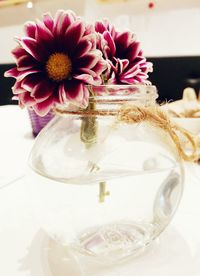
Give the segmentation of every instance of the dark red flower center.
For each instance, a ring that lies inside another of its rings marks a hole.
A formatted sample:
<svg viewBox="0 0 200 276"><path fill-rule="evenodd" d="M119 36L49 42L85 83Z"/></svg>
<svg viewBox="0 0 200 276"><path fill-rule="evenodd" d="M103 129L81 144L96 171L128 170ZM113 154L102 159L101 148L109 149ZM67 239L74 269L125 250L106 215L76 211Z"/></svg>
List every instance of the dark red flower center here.
<svg viewBox="0 0 200 276"><path fill-rule="evenodd" d="M53 53L49 58L46 64L46 68L49 78L53 79L53 80L58 82L68 78L70 75L72 68L72 64L70 59L67 54L61 53Z"/></svg>

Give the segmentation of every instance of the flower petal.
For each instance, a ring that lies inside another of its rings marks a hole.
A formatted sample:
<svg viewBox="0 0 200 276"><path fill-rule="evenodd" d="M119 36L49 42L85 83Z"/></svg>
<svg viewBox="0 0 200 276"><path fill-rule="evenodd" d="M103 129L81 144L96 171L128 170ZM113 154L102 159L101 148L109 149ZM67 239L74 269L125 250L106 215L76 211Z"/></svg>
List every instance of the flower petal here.
<svg viewBox="0 0 200 276"><path fill-rule="evenodd" d="M80 81L76 80L73 79L73 80L65 82L63 87L61 88L63 89L67 99L71 101L80 106L85 106L87 102L89 95L89 93L84 84L83 85Z"/></svg>
<svg viewBox="0 0 200 276"><path fill-rule="evenodd" d="M30 68L32 69L28 69L24 71L19 71L18 73L17 80L20 81L22 80L29 75L41 72L39 69L34 69Z"/></svg>
<svg viewBox="0 0 200 276"><path fill-rule="evenodd" d="M104 24L102 23L104 22L98 21L96 22L95 23L95 31L98 32L102 34L107 30Z"/></svg>
<svg viewBox="0 0 200 276"><path fill-rule="evenodd" d="M89 94L90 96L89 92L88 87L84 85L82 86L83 90L83 97L81 105L85 108L88 106L89 98Z"/></svg>
<svg viewBox="0 0 200 276"><path fill-rule="evenodd" d="M19 94L26 92L24 88L21 86L21 82L20 81L16 81L13 87L12 88L13 95L14 94L16 95Z"/></svg>
<svg viewBox="0 0 200 276"><path fill-rule="evenodd" d="M120 75L125 79L129 79L133 78L141 72L141 69L138 67L134 67L134 70L128 71L123 74Z"/></svg>
<svg viewBox="0 0 200 276"><path fill-rule="evenodd" d="M72 23L70 27L67 30L65 34L65 41L67 49L69 53L73 52L73 51L77 45L82 36L83 36L85 27L84 23L81 21L77 21L73 23Z"/></svg>
<svg viewBox="0 0 200 276"><path fill-rule="evenodd" d="M115 40L115 43L120 46L126 47L127 48L129 46L131 38L132 39L133 39L133 35L129 32L127 31L125 32L117 33Z"/></svg>
<svg viewBox="0 0 200 276"><path fill-rule="evenodd" d="M116 32L114 26L112 24L111 25L107 19L105 19L101 22L97 21L95 24L95 28L96 32L103 34L105 31L109 31L109 32L114 39L115 37Z"/></svg>
<svg viewBox="0 0 200 276"><path fill-rule="evenodd" d="M19 74L19 70L18 72L17 67L13 67L15 68L12 68L5 72L4 75L6 77L10 77L17 78Z"/></svg>
<svg viewBox="0 0 200 276"><path fill-rule="evenodd" d="M96 77L97 75L99 76L107 69L108 69L109 66L107 62L102 59L98 61L97 62L93 67L89 68L90 67L82 67L77 70L76 69L76 74L74 73L75 77L76 76L80 74L85 73L91 75L92 77Z"/></svg>
<svg viewBox="0 0 200 276"><path fill-rule="evenodd" d="M27 76L22 80L21 84L22 88L26 90L27 91L32 92L35 86L44 79L44 75L40 73L34 73L36 74L31 74Z"/></svg>
<svg viewBox="0 0 200 276"><path fill-rule="evenodd" d="M48 113L52 108L54 103L54 99L55 98L52 97L48 98L42 102L38 103L37 103L34 105L32 107L38 115L42 116L42 117L48 114Z"/></svg>
<svg viewBox="0 0 200 276"><path fill-rule="evenodd" d="M132 37L130 32L121 32L123 33L118 33L118 34L115 39L116 49L117 53L117 57L122 58L124 58L124 52L127 48L129 46L131 37Z"/></svg>
<svg viewBox="0 0 200 276"><path fill-rule="evenodd" d="M44 41L48 43L53 40L53 35L52 33L46 26L43 22L38 21L36 27L36 38L37 42Z"/></svg>
<svg viewBox="0 0 200 276"><path fill-rule="evenodd" d="M93 77L96 77L97 76L96 72L88 68L81 68L77 75L74 75L74 77L79 75L83 73L90 75Z"/></svg>
<svg viewBox="0 0 200 276"><path fill-rule="evenodd" d="M109 49L109 53L108 56L112 58L115 54L116 53L116 49L115 44L113 38L112 38L110 33L107 31L103 33L103 36L106 41L107 41Z"/></svg>
<svg viewBox="0 0 200 276"><path fill-rule="evenodd" d="M153 72L153 63L151 62L146 62L147 72Z"/></svg>
<svg viewBox="0 0 200 276"><path fill-rule="evenodd" d="M80 69L83 68L90 68L90 69L94 67L100 59L99 52L97 52L98 50L95 51L87 54L82 57L77 59L74 63L74 68Z"/></svg>
<svg viewBox="0 0 200 276"><path fill-rule="evenodd" d="M107 68L108 70L108 66L107 62L102 59L103 60L98 61L94 67L92 68L92 72L93 71L97 74L95 75L99 75L102 74Z"/></svg>
<svg viewBox="0 0 200 276"><path fill-rule="evenodd" d="M65 11L61 10L57 12L55 20L54 29L54 34L59 35L63 35L69 27L70 26L74 23L75 19L75 14L71 11Z"/></svg>
<svg viewBox="0 0 200 276"><path fill-rule="evenodd" d="M74 76L74 78L83 82L87 84L96 85L100 85L101 83L102 82L100 76L99 79L96 75L96 77L92 77L91 75L85 74L80 74L82 75Z"/></svg>
<svg viewBox="0 0 200 276"><path fill-rule="evenodd" d="M92 24L87 24L85 27L84 36L91 35L89 34L94 34L95 32L94 28Z"/></svg>
<svg viewBox="0 0 200 276"><path fill-rule="evenodd" d="M24 106L31 106L35 104L35 101L33 97L32 98L29 92L24 92L26 93L19 94L18 97L19 100L23 107Z"/></svg>
<svg viewBox="0 0 200 276"><path fill-rule="evenodd" d="M31 56L26 53L26 55L20 57L16 62L16 63L18 67L18 71L23 71L37 66L38 64L36 60Z"/></svg>
<svg viewBox="0 0 200 276"><path fill-rule="evenodd" d="M52 96L54 92L55 85L52 83L46 80L42 80L44 81L40 81L37 85L35 85L31 93L31 96L38 102L36 103L42 102Z"/></svg>
<svg viewBox="0 0 200 276"><path fill-rule="evenodd" d="M37 60L39 61L43 61L44 59L44 53L46 53L46 51L44 51L44 49L41 44L39 46L36 40L32 38L26 37L24 38L22 38L19 42L24 49L33 57Z"/></svg>
<svg viewBox="0 0 200 276"><path fill-rule="evenodd" d="M125 57L129 59L131 61L133 61L138 55L140 51L140 43L138 42L134 42L130 44L125 53Z"/></svg>
<svg viewBox="0 0 200 276"><path fill-rule="evenodd" d="M52 32L53 30L54 22L52 17L50 13L47 13L43 15L43 21L46 27Z"/></svg>
<svg viewBox="0 0 200 276"><path fill-rule="evenodd" d="M122 60L118 59L119 67L119 72L120 74L125 71L129 64L129 60L125 59L120 59Z"/></svg>
<svg viewBox="0 0 200 276"><path fill-rule="evenodd" d="M33 38L34 40L36 31L36 26L35 22L29 21L26 23L25 23L24 27L24 31L27 36Z"/></svg>
<svg viewBox="0 0 200 276"><path fill-rule="evenodd" d="M112 72L110 78L108 80L108 84L118 84L118 81L116 77L117 77L115 73L116 72Z"/></svg>
<svg viewBox="0 0 200 276"><path fill-rule="evenodd" d="M92 47L92 45L91 41L89 41L85 39L81 41L80 41L75 49L75 52L72 54L76 57L81 57L90 51Z"/></svg>
<svg viewBox="0 0 200 276"><path fill-rule="evenodd" d="M61 104L65 104L67 101L66 93L64 87L64 83L60 84L60 85L58 89L58 93L59 103Z"/></svg>
<svg viewBox="0 0 200 276"><path fill-rule="evenodd" d="M65 11L60 9L58 10L57 11L55 15L54 22L54 26L53 30L56 32L58 26L60 21L61 21L61 19L65 13Z"/></svg>
<svg viewBox="0 0 200 276"><path fill-rule="evenodd" d="M16 60L16 61L22 56L26 55L27 53L22 47L18 46L11 51L11 52L14 57Z"/></svg>

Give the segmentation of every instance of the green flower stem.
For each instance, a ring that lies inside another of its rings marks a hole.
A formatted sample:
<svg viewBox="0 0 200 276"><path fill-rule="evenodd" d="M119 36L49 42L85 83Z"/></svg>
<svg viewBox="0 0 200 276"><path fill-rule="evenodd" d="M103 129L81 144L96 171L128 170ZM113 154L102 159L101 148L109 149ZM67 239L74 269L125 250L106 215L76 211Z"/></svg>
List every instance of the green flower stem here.
<svg viewBox="0 0 200 276"><path fill-rule="evenodd" d="M81 140L85 145L87 149L88 149L97 142L98 123L96 117L94 116L86 116L82 118L81 129L80 135L81 139ZM88 106L86 110L87 111L92 111L96 109L96 103L92 100L90 99Z"/></svg>
<svg viewBox="0 0 200 276"><path fill-rule="evenodd" d="M107 182L103 181L99 183L99 202L101 203L105 201L105 197L110 195L110 192L106 190L106 183Z"/></svg>
<svg viewBox="0 0 200 276"><path fill-rule="evenodd" d="M98 124L97 119L96 117L92 115L93 116L86 116L82 118L80 134L81 141L85 144L86 149L90 149L93 145L97 143L98 128ZM99 183L99 202L102 203L105 201L105 196L108 196L109 194L110 193L106 191L106 183L107 182L103 181ZM94 111L96 108L96 104L94 100L92 99L90 99L88 106L86 110L87 111ZM98 165L92 162L88 162L90 163L90 172L92 172L99 169Z"/></svg>

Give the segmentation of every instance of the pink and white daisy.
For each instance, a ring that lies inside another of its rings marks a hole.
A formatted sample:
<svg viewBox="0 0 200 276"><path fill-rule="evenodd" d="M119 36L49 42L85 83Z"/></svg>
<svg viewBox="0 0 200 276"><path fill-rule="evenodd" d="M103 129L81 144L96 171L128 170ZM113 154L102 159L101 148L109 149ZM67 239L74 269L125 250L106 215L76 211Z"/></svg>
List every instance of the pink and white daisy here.
<svg viewBox="0 0 200 276"><path fill-rule="evenodd" d="M106 64L102 56L101 51L96 48L96 35L92 26L87 24L72 12L60 10L56 14L55 19L49 14L44 15L42 21L32 22L25 23L25 36L21 38L17 38L18 46L12 52L17 66L6 72L5 76L10 77L14 77L16 81L12 92L17 96L21 106L27 106L33 108L37 114L43 116L47 114L57 102L61 104L71 101L82 107L87 107L89 95L87 85L99 85L102 83L101 74L106 68Z"/></svg>
<svg viewBox="0 0 200 276"><path fill-rule="evenodd" d="M95 27L96 32L99 34L98 39L98 48L102 51L104 59L108 62L108 69L104 74L108 84L146 84L151 83L147 80L148 78L148 73L152 71L152 64L146 60L141 49L140 44L136 39L134 34L130 32L118 32L106 19L102 22L96 22Z"/></svg>

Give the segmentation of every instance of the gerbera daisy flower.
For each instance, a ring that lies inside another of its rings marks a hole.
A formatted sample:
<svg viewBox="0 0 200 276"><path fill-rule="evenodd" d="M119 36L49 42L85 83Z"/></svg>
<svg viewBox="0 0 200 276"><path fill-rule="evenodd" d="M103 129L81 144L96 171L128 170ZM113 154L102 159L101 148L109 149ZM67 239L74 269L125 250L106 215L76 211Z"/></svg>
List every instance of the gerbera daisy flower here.
<svg viewBox="0 0 200 276"><path fill-rule="evenodd" d="M56 13L55 19L49 14L44 15L42 21L32 22L25 23L25 36L21 38L16 38L18 45L12 52L17 66L6 72L5 76L10 77L14 77L16 80L14 87L12 89L14 94L18 97L19 103L22 107L27 106L33 108L37 114L43 116L47 114L56 103L66 103L68 100L82 107L87 107L89 94L87 85L98 85L102 83L101 74L106 68L106 64L103 58L100 50L96 49L96 35L93 27L82 20L71 11L65 11L61 10Z"/></svg>
<svg viewBox="0 0 200 276"><path fill-rule="evenodd" d="M118 32L106 19L102 22L95 22L95 31L99 34L98 39L98 48L102 51L104 59L108 62L108 67L105 73L105 80L110 84L146 84L151 83L147 80L148 78L148 73L152 71L152 63L146 61L146 60L141 49L140 44L136 39L134 34L130 32Z"/></svg>

